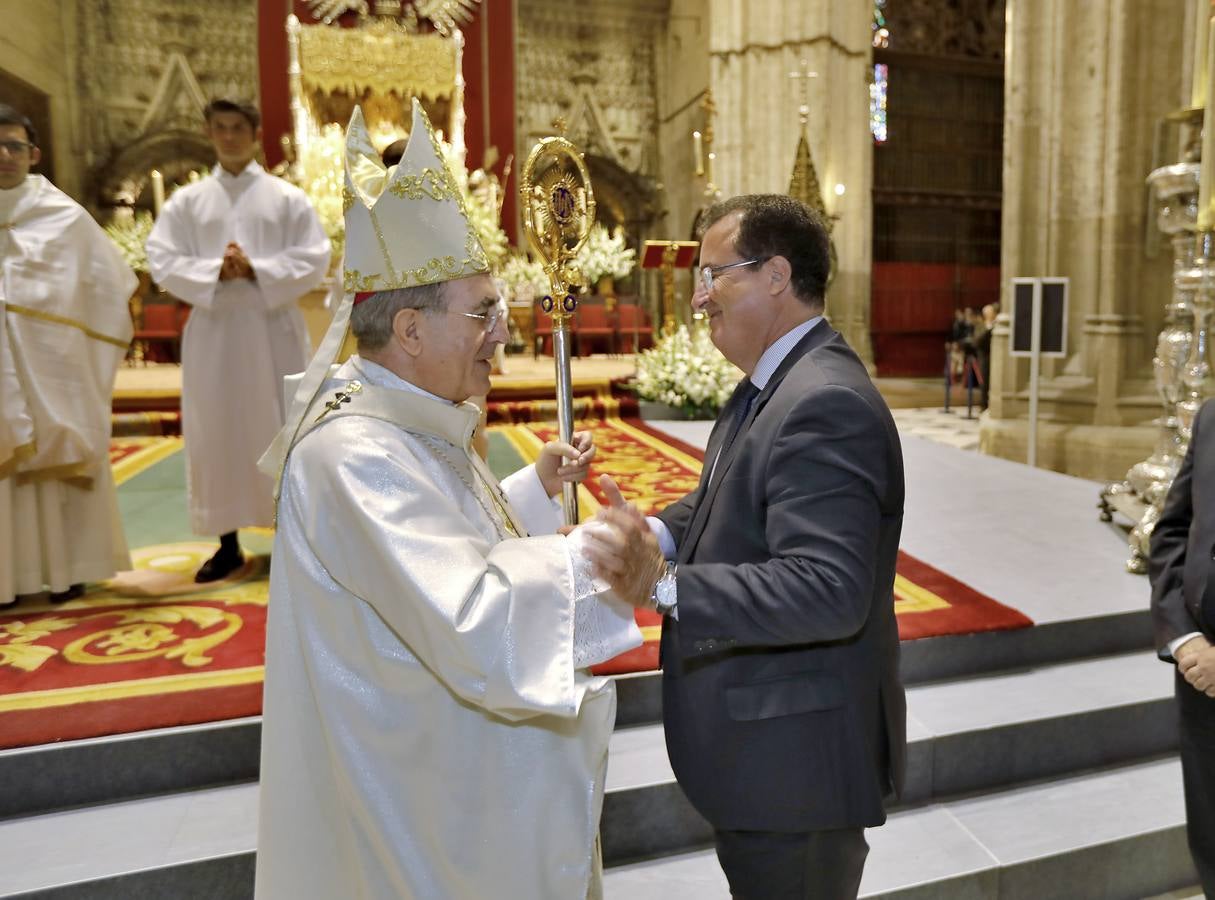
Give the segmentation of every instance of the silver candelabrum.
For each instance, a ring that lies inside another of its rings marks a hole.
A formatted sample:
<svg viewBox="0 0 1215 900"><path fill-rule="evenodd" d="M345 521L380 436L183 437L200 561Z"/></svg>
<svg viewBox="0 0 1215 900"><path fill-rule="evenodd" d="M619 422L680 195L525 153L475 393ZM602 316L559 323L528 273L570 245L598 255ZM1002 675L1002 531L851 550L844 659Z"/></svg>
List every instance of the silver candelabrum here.
<svg viewBox="0 0 1215 900"><path fill-rule="evenodd" d="M1194 414L1206 395L1210 369L1206 364L1207 324L1215 295L1204 289L1208 257L1195 242L1199 169L1198 163L1184 162L1155 169L1147 179L1159 201L1158 227L1171 238L1174 253L1173 289L1165 310L1164 327L1158 336L1153 364L1154 381L1162 407L1156 446L1151 456L1131 467L1124 481L1108 484L1101 494L1102 519L1109 521L1115 509L1135 522L1128 539L1130 554L1126 564L1128 572L1146 574L1151 532L1159 518L1165 498L1184 455Z"/></svg>

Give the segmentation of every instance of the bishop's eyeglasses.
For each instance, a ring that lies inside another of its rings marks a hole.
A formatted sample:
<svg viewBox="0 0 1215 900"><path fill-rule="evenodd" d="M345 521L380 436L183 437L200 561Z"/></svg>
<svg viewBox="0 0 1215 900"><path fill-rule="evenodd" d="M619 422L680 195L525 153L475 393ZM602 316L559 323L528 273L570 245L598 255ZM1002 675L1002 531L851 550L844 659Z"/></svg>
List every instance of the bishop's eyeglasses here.
<svg viewBox="0 0 1215 900"><path fill-rule="evenodd" d="M484 335L492 334L498 323L501 319L504 313L503 307L500 304L495 306L491 309L483 313L458 312L457 314L470 318L482 321L484 325Z"/></svg>

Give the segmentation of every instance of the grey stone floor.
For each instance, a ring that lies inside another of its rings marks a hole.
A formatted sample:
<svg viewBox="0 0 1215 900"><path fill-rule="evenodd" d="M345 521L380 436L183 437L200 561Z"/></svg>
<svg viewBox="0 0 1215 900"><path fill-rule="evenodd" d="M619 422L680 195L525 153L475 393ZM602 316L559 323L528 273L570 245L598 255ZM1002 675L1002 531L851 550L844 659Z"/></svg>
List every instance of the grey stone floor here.
<svg viewBox="0 0 1215 900"><path fill-rule="evenodd" d="M1137 879L1162 865L1184 866L1182 793L1177 763L1171 758L1150 758L1093 771L938 801L896 811L884 827L869 831L871 849L862 895L908 898L1083 897L1141 897L1158 889L1135 894ZM1126 546L1118 533L1095 517L1096 484L957 449L923 433L938 426L927 413L918 424L900 416L909 486L903 545L909 552L1030 615L1036 622L1095 621L1105 615L1147 608L1147 582L1121 568ZM0 822L0 896L209 857L251 853L256 844L256 785L245 783ZM917 685L908 690L910 738L919 745L1035 725L1037 736L1072 725L1077 742L1088 737L1073 726L1095 712L1165 705L1171 692L1171 671L1144 651ZM607 900L724 900L729 894L711 851L694 851L608 870ZM607 789L618 791L665 784L672 779L659 725L620 729L612 740ZM651 423L688 442L703 446L712 423ZM1197 896L1192 890L1168 895L1169 900Z"/></svg>

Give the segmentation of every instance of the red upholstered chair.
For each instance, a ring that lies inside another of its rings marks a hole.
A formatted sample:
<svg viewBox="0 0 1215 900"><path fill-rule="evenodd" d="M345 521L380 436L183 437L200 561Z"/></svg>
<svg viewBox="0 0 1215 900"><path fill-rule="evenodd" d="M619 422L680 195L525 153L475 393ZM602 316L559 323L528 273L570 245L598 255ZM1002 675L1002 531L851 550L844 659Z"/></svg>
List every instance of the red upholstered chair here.
<svg viewBox="0 0 1215 900"><path fill-rule="evenodd" d="M603 304L579 304L574 320L574 330L576 354L580 356L591 354L589 349L601 341L607 353L616 353L616 331L613 320L614 316Z"/></svg>
<svg viewBox="0 0 1215 900"><path fill-rule="evenodd" d="M533 343L533 358L539 353L546 355L552 355L553 325L551 315L543 311L538 302L535 309L535 327Z"/></svg>
<svg viewBox="0 0 1215 900"><path fill-rule="evenodd" d="M143 362L180 362L180 345L182 333L189 314L189 306L166 294L154 294L135 308L134 330L130 354L131 358Z"/></svg>
<svg viewBox="0 0 1215 900"><path fill-rule="evenodd" d="M640 350L650 348L653 344L653 331L648 312L638 305L621 303L617 308L617 321L616 346L632 350L634 346L634 335L637 340L636 348Z"/></svg>

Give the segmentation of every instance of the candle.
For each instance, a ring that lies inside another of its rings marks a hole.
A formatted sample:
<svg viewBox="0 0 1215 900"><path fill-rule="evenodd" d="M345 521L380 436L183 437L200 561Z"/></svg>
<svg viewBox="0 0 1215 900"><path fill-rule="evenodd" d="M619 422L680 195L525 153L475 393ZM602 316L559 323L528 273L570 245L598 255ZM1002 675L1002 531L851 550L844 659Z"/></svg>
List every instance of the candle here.
<svg viewBox="0 0 1215 900"><path fill-rule="evenodd" d="M704 174L704 166L702 140L702 136L701 132L697 130L692 132L694 150L695 168L695 176L701 176Z"/></svg>
<svg viewBox="0 0 1215 900"><path fill-rule="evenodd" d="M1194 47L1192 71L1192 81L1190 107L1205 107L1208 80L1207 75L1208 25L1211 14L1211 0L1199 0L1195 3L1196 15L1194 27Z"/></svg>
<svg viewBox="0 0 1215 900"><path fill-rule="evenodd" d="M1213 181L1215 181L1215 112L1212 108L1212 92L1207 92L1204 114L1198 216L1198 227L1200 231L1209 231L1215 228L1215 219L1211 206ZM1213 79L1212 67L1215 63L1215 52L1212 52L1211 41L1215 39L1215 19L1208 25L1208 46L1206 55L1207 83L1211 83Z"/></svg>
<svg viewBox="0 0 1215 900"><path fill-rule="evenodd" d="M154 215L158 217L164 204L165 198L165 192L163 174L158 170L152 170L151 175L151 179Z"/></svg>

